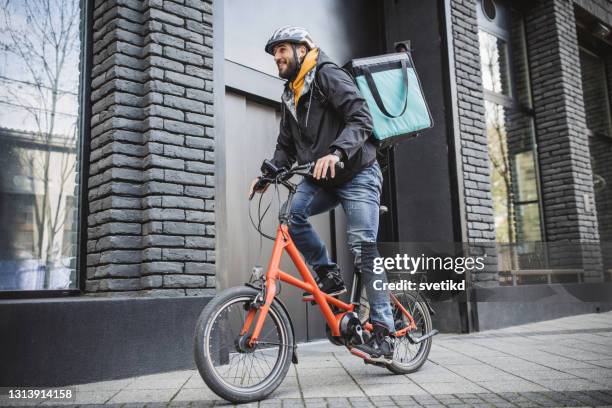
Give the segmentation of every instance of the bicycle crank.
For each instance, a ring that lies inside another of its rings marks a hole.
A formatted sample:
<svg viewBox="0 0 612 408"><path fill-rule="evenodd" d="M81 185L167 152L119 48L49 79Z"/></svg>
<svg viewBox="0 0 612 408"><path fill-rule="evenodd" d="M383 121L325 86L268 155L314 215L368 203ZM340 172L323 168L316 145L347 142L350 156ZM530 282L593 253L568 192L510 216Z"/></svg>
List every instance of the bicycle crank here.
<svg viewBox="0 0 612 408"><path fill-rule="evenodd" d="M346 346L350 346L367 343L371 335L366 331L365 331L361 325L358 314L354 312L348 312L343 315L340 321L339 326L341 337L343 339Z"/></svg>

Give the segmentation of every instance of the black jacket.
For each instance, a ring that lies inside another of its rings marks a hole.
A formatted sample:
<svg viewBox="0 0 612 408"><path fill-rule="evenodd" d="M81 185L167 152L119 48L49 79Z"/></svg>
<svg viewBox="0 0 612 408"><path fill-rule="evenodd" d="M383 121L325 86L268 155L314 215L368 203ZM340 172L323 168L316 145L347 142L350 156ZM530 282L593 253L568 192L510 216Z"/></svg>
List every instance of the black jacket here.
<svg viewBox="0 0 612 408"><path fill-rule="evenodd" d="M332 62L323 52L319 51L315 79L306 93L300 96L296 109L297 120L284 102L279 134L275 152L272 160L276 166L289 168L296 160L300 164L312 162L338 149L345 154L345 169L336 169L336 175L334 179L314 181L322 185L333 186L341 184L349 180L360 170L372 163L376 157L376 148L369 139L372 129L372 119L365 100L350 76Z"/></svg>

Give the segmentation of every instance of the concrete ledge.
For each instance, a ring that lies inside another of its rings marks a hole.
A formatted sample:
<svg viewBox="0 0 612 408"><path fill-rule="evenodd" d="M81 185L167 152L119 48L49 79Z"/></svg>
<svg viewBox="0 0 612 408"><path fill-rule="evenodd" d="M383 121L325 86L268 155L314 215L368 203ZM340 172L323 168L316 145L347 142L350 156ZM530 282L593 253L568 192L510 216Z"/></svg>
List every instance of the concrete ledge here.
<svg viewBox="0 0 612 408"><path fill-rule="evenodd" d="M606 303L600 302L588 302L584 303L572 302L557 303L515 302L480 302L477 304L478 316L478 327L479 331L503 328L527 323L543 321L564 317L583 314L604 312L612 310L612 301Z"/></svg>
<svg viewBox="0 0 612 408"><path fill-rule="evenodd" d="M489 288L478 288L472 290L471 299L476 303L478 313L478 330L496 329L510 326L580 314L604 312L612 310L612 282L593 283L549 284L512 286Z"/></svg>
<svg viewBox="0 0 612 408"><path fill-rule="evenodd" d="M209 297L141 298L79 298L10 300L0 302L0 386L54 386L92 382L195 367L193 359L193 334L196 321L202 309L210 301Z"/></svg>
<svg viewBox="0 0 612 408"><path fill-rule="evenodd" d="M563 303L574 302L578 303L585 302L612 302L612 282L587 282L589 283L543 284L524 285L514 286L502 286L487 288L472 288L470 300L477 302L506 302Z"/></svg>

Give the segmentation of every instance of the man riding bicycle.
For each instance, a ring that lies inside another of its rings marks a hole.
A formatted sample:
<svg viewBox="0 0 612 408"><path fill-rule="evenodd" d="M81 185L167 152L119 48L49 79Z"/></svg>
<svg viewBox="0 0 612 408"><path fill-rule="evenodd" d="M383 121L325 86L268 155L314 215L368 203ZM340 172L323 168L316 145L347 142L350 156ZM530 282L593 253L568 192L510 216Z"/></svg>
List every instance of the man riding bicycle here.
<svg viewBox="0 0 612 408"><path fill-rule="evenodd" d="M378 230L380 198L382 187L382 174L376 158L376 148L369 139L372 129L372 120L367 104L350 76L331 61L327 55L317 47L306 30L300 27L284 26L276 30L266 44L265 51L273 56L281 78L287 80L282 97L282 116L276 148L272 161L278 167L290 168L296 160L299 164L316 162L312 177L305 177L299 185L291 204L289 230L294 243L317 275L316 279L320 289L331 295L338 295L346 291L338 266L331 261L326 247L308 220L310 216L329 211L341 204L346 214L348 245L355 258L355 267L361 271L370 306L370 318L374 328L372 337L364 344L356 346L370 361L392 361L394 346L389 334L396 331L388 291L374 289L373 280L386 280L385 274L376 276L372 269L372 258L377 255L375 244ZM257 188L258 177L251 185L249 195ZM340 160L344 163L343 169L335 166Z"/></svg>

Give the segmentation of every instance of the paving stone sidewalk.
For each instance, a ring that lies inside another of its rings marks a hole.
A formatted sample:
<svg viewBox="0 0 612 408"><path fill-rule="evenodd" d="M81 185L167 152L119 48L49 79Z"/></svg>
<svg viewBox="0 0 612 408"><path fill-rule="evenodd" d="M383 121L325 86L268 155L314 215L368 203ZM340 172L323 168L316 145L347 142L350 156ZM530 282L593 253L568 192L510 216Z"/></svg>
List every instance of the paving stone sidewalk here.
<svg viewBox="0 0 612 408"><path fill-rule="evenodd" d="M612 406L612 312L576 316L466 335L439 335L435 337L429 359L418 372L407 375L393 375L384 369L366 365L343 348L334 346L327 342L309 343L298 347L299 364L291 366L288 377L269 399L249 406L262 408L302 407L306 408L375 407L511 407ZM190 407L230 405L221 400L206 387L196 370L186 370L75 386L76 400L70 403L82 406L144 407ZM15 405L0 398L0 406Z"/></svg>

